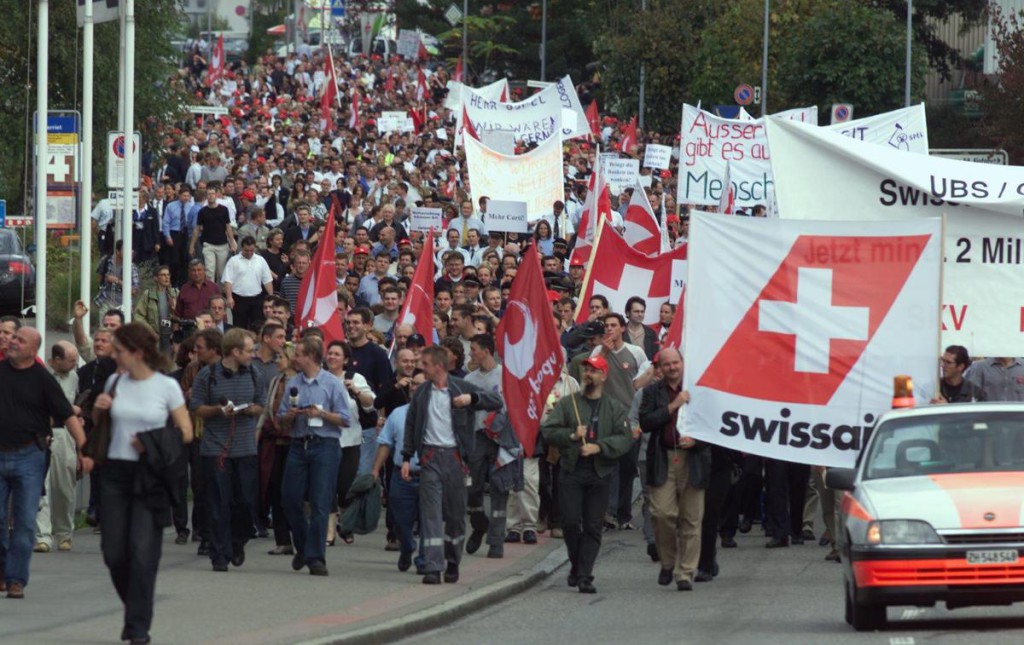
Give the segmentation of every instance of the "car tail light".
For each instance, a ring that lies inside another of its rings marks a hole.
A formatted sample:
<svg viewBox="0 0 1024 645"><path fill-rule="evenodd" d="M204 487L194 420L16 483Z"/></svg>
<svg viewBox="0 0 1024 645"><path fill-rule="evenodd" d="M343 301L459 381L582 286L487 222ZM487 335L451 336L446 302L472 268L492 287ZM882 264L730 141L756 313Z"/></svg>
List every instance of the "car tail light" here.
<svg viewBox="0 0 1024 645"><path fill-rule="evenodd" d="M31 266L29 263L20 261L11 261L8 265L8 270L11 274L18 275L29 275L31 272Z"/></svg>

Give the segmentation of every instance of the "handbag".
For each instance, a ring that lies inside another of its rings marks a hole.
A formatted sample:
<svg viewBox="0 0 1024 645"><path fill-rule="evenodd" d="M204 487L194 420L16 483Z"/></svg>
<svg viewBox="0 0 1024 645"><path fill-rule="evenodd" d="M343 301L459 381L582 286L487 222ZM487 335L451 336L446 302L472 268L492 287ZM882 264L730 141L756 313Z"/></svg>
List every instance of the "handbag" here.
<svg viewBox="0 0 1024 645"><path fill-rule="evenodd" d="M83 448L83 454L92 459L98 466L106 461L111 438L111 420L110 409L100 411L99 418L88 435ZM117 385L122 375L117 375L109 393L111 397L115 396Z"/></svg>

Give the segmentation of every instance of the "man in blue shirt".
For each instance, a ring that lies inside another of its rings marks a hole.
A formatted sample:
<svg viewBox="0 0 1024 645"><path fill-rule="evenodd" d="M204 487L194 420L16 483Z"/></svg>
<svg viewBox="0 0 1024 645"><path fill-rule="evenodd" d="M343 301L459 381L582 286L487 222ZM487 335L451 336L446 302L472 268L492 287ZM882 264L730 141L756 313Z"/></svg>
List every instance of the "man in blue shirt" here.
<svg viewBox="0 0 1024 645"><path fill-rule="evenodd" d="M187 185L182 185L178 195L178 199L168 203L164 209L160 224L162 241L160 261L171 269L172 280L174 285L181 285L186 280L186 273L188 242L188 217L195 204L191 195L191 191Z"/></svg>
<svg viewBox="0 0 1024 645"><path fill-rule="evenodd" d="M414 537L414 527L419 515L419 474L420 470L418 456L414 456L410 463L411 478L407 482L401 478L402 454L406 420L409 404L395 408L388 417L377 439L378 448L373 467L373 475L379 479L385 463L390 453L394 467L388 487L388 508L391 512L394 530L397 536L400 548L398 567L400 571L407 571L413 562L413 554L417 549L417 543ZM412 376L410 396L425 380L425 374L420 370L416 370ZM423 574L425 561L422 543L415 561L418 576Z"/></svg>
<svg viewBox="0 0 1024 645"><path fill-rule="evenodd" d="M291 430L292 442L284 467L282 490L282 505L294 538L296 552L291 567L297 571L308 565L311 575L326 576L325 551L328 517L337 488L337 473L341 455L340 436L342 427L351 424L349 398L343 382L321 369L324 352L322 340L307 336L297 343L293 365L299 373L289 380L277 413L280 425ZM307 520L303 507L308 492L311 516Z"/></svg>

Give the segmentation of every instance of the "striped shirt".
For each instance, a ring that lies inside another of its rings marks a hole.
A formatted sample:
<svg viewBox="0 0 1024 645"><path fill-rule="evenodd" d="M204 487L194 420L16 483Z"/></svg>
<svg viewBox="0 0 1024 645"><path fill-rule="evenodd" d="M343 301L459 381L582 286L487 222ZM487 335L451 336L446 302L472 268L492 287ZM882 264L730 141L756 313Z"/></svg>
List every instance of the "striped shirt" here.
<svg viewBox="0 0 1024 645"><path fill-rule="evenodd" d="M194 412L202 405L221 405L225 399L237 406L248 403L266 406L266 387L258 367L254 365L231 372L225 369L221 361L201 368L191 389L189 409ZM204 420L200 451L200 456L218 456L226 453L227 457L240 457L257 455L255 436L257 417L239 413L230 418L219 414Z"/></svg>

